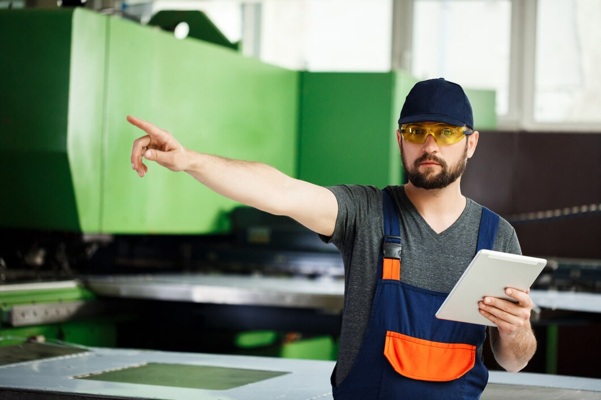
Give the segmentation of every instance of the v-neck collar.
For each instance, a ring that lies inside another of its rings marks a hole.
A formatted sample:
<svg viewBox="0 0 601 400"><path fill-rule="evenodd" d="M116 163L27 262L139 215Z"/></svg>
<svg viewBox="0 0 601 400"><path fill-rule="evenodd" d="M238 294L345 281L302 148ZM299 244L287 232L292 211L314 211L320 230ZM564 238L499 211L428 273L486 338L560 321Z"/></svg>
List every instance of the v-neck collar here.
<svg viewBox="0 0 601 400"><path fill-rule="evenodd" d="M427 228L426 230L432 237L439 238L445 236L450 232L454 231L461 222L466 216L471 205L470 199L466 198L466 203L462 212L454 222L444 230L439 233L435 231L420 213L405 192L405 187L401 185L395 191L400 196L395 196L395 202L401 201L403 205L411 210L416 217L418 223Z"/></svg>

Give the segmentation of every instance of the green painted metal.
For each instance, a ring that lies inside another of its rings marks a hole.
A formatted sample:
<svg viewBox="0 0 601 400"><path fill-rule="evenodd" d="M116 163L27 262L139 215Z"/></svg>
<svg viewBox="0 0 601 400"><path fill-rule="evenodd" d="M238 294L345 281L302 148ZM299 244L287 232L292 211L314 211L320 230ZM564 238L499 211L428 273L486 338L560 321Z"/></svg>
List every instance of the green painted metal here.
<svg viewBox="0 0 601 400"><path fill-rule="evenodd" d="M173 131L183 143L198 150L234 157L266 162L293 176L297 175L298 72L275 67L243 56L232 50L193 39L177 40L171 34L114 17L109 17L81 9L71 10L4 10L0 12L0 36L11 39L0 41L0 126L3 139L0 143L0 178L4 189L0 211L2 227L114 233L207 233L227 230L224 217L236 204L190 182L185 174L176 174L151 166L151 175L142 181L130 170L129 154L133 139L142 133L125 122L125 115L130 113L153 121Z"/></svg>
<svg viewBox="0 0 601 400"><path fill-rule="evenodd" d="M303 359L324 360L336 360L338 352L338 343L330 336L320 336L305 338L278 332L274 331L244 331L237 334L235 340L235 345L237 348L237 353L249 355L267 356L274 357Z"/></svg>
<svg viewBox="0 0 601 400"><path fill-rule="evenodd" d="M5 309L15 305L24 304L30 304L51 303L72 301L81 300L91 300L95 298L95 295L90 290L83 287L74 287L72 288L33 290L8 290L0 292L0 308Z"/></svg>
<svg viewBox="0 0 601 400"><path fill-rule="evenodd" d="M217 232L228 229L224 217L236 204L191 181L191 177L183 173L174 173L156 165L149 165L149 174L141 180L130 168L129 156L133 139L141 135L140 131L126 123L125 114L131 114L150 120L174 133L185 146L196 150L229 157L265 162L292 176L297 176L298 73L262 63L256 59L246 58L232 50L196 40L177 40L169 33L113 18L110 23L106 117L106 134L102 199L102 231L117 233L194 233Z"/></svg>
<svg viewBox="0 0 601 400"><path fill-rule="evenodd" d="M395 134L393 135L394 139L392 141L393 143L390 147L390 158L399 160L401 166L397 168L397 164L391 164L390 177L398 178L392 183L404 183L406 180L401 161L400 150L396 136L396 132L398 129L398 119L406 97L410 90L419 80L402 70L398 70L395 75L395 86L394 91L395 95L392 102L391 121ZM397 170L401 171L399 176L394 175Z"/></svg>
<svg viewBox="0 0 601 400"><path fill-rule="evenodd" d="M4 227L33 227L78 230L78 218L75 205L75 195L66 154L67 150L66 134L68 118L71 24L72 12L66 11L0 10L0 68L0 180L2 188L0 219Z"/></svg>
<svg viewBox="0 0 601 400"><path fill-rule="evenodd" d="M4 188L0 210L0 219L4 227L15 227L97 232L99 227L99 213L100 165L104 95L103 91L105 27L107 18L96 14L61 10L0 10L0 35L7 40L0 41L0 123L3 140L0 145L0 179Z"/></svg>
<svg viewBox="0 0 601 400"><path fill-rule="evenodd" d="M275 331L268 330L266 331L246 331L238 333L235 338L235 346L241 348L246 349L250 349L259 347L270 346L274 344L279 338L279 334Z"/></svg>
<svg viewBox="0 0 601 400"><path fill-rule="evenodd" d="M557 374L558 368L558 354L559 332L559 328L557 324L552 324L547 327L546 359L545 372L549 374Z"/></svg>
<svg viewBox="0 0 601 400"><path fill-rule="evenodd" d="M115 347L117 343L117 330L115 324L117 317L100 317L66 322L60 324L60 339L65 342L87 346L102 347Z"/></svg>
<svg viewBox="0 0 601 400"><path fill-rule="evenodd" d="M396 123L402 102L411 85L405 84L406 74L399 72L375 73L350 73L304 72L302 79L302 100L300 158L299 178L319 184L326 185L345 183L370 184L382 187L391 184L399 184L402 179L399 150L396 140Z"/></svg>
<svg viewBox="0 0 601 400"><path fill-rule="evenodd" d="M320 360L337 360L338 346L336 341L331 336L319 336L317 337L303 339L295 342L283 344L279 356L283 358L305 359Z"/></svg>
<svg viewBox="0 0 601 400"><path fill-rule="evenodd" d="M477 130L495 130L497 127L497 118L495 110L496 108L496 92L493 90L464 88L472 106L474 117L474 128Z"/></svg>
<svg viewBox="0 0 601 400"><path fill-rule="evenodd" d="M70 67L68 114L67 138L68 148L68 157L75 197L80 230L84 232L101 232L100 218L102 206L100 193L104 167L102 163L103 148L106 132L105 124L106 82L107 33L109 17L77 9L72 15L72 29Z"/></svg>

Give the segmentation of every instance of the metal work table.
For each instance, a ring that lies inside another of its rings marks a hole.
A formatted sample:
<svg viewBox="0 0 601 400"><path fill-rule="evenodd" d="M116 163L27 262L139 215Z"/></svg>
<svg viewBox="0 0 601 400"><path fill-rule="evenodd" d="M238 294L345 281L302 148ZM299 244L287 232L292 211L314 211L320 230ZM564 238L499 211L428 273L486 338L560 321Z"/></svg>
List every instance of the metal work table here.
<svg viewBox="0 0 601 400"><path fill-rule="evenodd" d="M291 400L332 399L329 378L334 362L257 357L165 352L121 349L77 348L81 352L28 361L15 362L0 366L0 398L13 400L80 399L113 399L212 400L264 400L284 398ZM525 373L512 374L491 371L489 384L482 396L483 400L520 399L575 400L601 399L601 380Z"/></svg>
<svg viewBox="0 0 601 400"><path fill-rule="evenodd" d="M524 373L511 373L495 371L490 371L489 382L481 398L483 400L504 400L508 399L531 400L597 400L601 399L601 380L597 379L542 374Z"/></svg>
<svg viewBox="0 0 601 400"><path fill-rule="evenodd" d="M333 366L331 362L254 357L114 349L87 348L85 352L0 366L0 399L31 399L64 398L105 398L109 396L116 398L178 400L205 400L230 399L261 400L281 398L300 400L328 398L331 391L328 378Z"/></svg>

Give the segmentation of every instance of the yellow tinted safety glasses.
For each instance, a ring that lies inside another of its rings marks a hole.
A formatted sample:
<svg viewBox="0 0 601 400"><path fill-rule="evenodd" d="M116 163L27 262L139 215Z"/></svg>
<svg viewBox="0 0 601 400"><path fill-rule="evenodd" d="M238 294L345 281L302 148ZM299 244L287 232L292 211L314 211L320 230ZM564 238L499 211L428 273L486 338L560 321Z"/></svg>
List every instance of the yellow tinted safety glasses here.
<svg viewBox="0 0 601 400"><path fill-rule="evenodd" d="M470 135L474 131L466 127L456 126L443 123L411 123L409 124L404 124L400 126L400 131L403 138L409 142L417 144L423 144L426 142L428 135L432 135L438 145L451 145L457 143L463 139L465 135Z"/></svg>

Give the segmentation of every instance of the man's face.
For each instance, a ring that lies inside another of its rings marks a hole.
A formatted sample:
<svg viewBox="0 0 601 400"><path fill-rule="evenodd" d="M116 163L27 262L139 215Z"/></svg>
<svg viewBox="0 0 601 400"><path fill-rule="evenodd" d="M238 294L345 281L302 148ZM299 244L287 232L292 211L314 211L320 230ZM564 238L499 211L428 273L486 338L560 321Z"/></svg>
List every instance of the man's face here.
<svg viewBox="0 0 601 400"><path fill-rule="evenodd" d="M461 177L466 168L468 158L473 154L477 140L477 133L475 138L468 137L457 143L446 146L439 146L433 137L429 136L424 144L418 144L407 142L397 133L400 146L402 163L408 179L414 186L425 189L441 189L446 187Z"/></svg>

